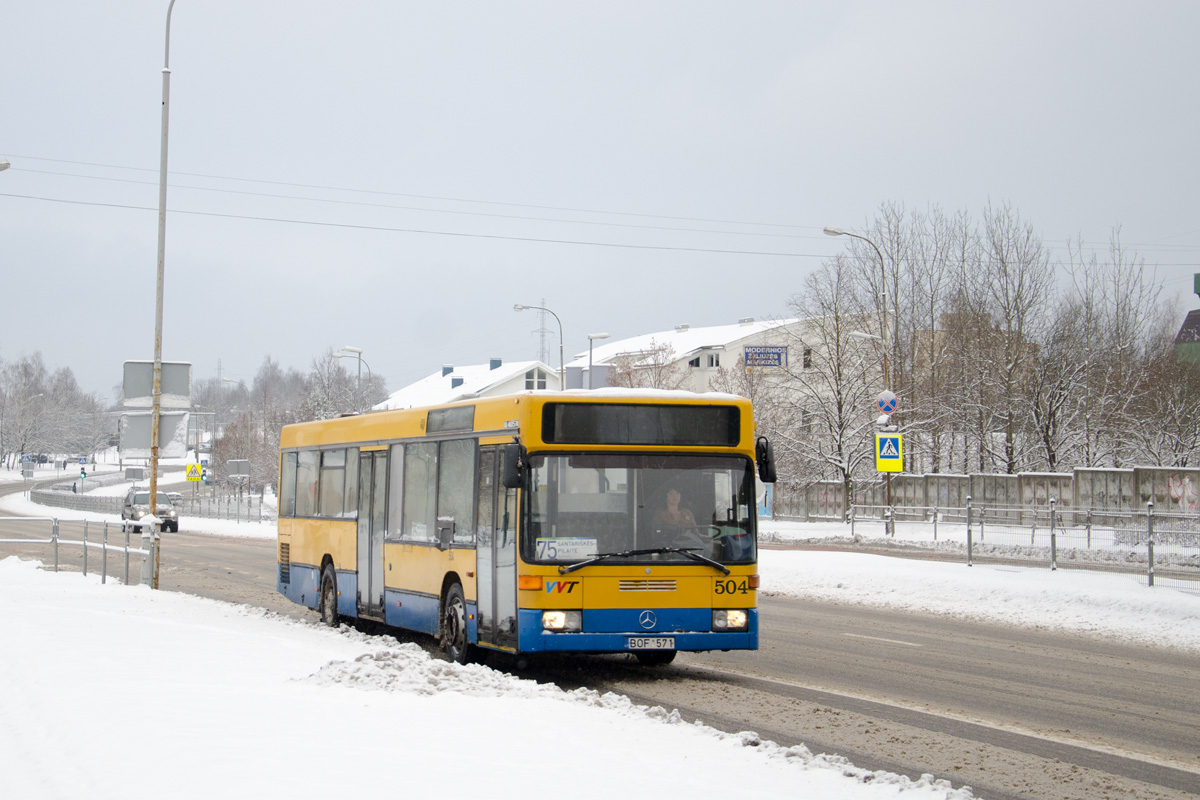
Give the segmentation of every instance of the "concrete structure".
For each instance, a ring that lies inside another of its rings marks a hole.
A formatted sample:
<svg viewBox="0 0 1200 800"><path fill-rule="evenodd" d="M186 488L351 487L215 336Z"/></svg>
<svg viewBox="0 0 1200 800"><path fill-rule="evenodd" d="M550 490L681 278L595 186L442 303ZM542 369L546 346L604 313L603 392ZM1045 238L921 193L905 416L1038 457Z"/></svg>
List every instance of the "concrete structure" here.
<svg viewBox="0 0 1200 800"><path fill-rule="evenodd" d="M486 364L462 366L445 365L438 371L391 394L387 400L374 406L374 410L397 409L443 404L458 400L500 395L529 390L545 390L556 391L560 389L558 370L540 361L524 361L505 364L500 358L493 358Z"/></svg>

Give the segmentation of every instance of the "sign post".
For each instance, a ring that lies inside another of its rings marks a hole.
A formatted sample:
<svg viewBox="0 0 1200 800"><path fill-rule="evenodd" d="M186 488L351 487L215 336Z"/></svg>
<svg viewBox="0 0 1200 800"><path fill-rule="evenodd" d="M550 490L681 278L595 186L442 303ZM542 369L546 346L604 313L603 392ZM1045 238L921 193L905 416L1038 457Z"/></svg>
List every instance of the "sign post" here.
<svg viewBox="0 0 1200 800"><path fill-rule="evenodd" d="M891 423L891 415L898 410L898 397L891 391L885 388L876 399L876 407L882 415L880 419L881 431L875 434L875 458L877 472L882 472L885 476L887 512L886 524L889 534L894 535L894 524L891 485L891 473L903 471L903 437Z"/></svg>

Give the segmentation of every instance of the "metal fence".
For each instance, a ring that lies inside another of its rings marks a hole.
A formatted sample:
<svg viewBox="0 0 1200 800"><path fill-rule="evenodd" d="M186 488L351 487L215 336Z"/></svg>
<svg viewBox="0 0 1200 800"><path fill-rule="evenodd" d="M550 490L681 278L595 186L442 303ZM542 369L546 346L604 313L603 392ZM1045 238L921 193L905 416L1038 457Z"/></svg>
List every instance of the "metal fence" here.
<svg viewBox="0 0 1200 800"><path fill-rule="evenodd" d="M231 520L239 522L273 521L276 517L275 507L265 502L262 496L233 492L215 492L211 494L182 494L182 499L173 502L182 517L196 517ZM99 514L121 515L124 497L98 496L87 493L72 492L70 483L61 483L47 489L35 489L31 491L31 500L41 505ZM161 491L171 491L170 487L163 485ZM114 482L128 482L121 477Z"/></svg>
<svg viewBox="0 0 1200 800"><path fill-rule="evenodd" d="M864 538L900 540L916 549L925 546L943 553L960 553L967 563L986 560L1051 569L1070 568L1136 576L1147 586L1165 586L1200 593L1200 514L1158 513L1151 502L1140 512L1109 509L1059 509L1053 501L1048 506L976 505L968 500L967 506L893 508L885 506L853 505L849 521L851 538L858 542Z"/></svg>
<svg viewBox="0 0 1200 800"><path fill-rule="evenodd" d="M239 522L256 522L273 521L276 517L275 507L265 503L262 496L251 495L219 494L215 496L184 496L182 500L176 503L182 517L198 517L231 520Z"/></svg>
<svg viewBox="0 0 1200 800"><path fill-rule="evenodd" d="M131 557L136 570L132 575L132 583L152 584L152 573L158 534L147 532L140 535L132 542L129 530L122 531L119 524L82 521L69 523L48 517L0 517L0 545L8 545L7 549L19 554L34 554L48 560L54 571L79 569L84 575L99 572L103 584L111 577L127 585L131 584Z"/></svg>

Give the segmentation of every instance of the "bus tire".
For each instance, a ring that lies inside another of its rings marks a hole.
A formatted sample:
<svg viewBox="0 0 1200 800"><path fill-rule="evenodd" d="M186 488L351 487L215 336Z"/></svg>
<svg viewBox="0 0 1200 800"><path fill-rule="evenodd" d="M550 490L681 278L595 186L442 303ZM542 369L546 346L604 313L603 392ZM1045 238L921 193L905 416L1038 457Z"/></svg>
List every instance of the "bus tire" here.
<svg viewBox="0 0 1200 800"><path fill-rule="evenodd" d="M337 587L336 574L332 563L327 563L322 572L317 607L320 617L321 624L336 628L340 622L337 610Z"/></svg>
<svg viewBox="0 0 1200 800"><path fill-rule="evenodd" d="M664 666L671 663L674 659L677 651L673 650L650 650L636 652L635 655L641 665L651 667Z"/></svg>
<svg viewBox="0 0 1200 800"><path fill-rule="evenodd" d="M447 592L443 612L441 648L450 660L460 664L470 663L475 660L475 646L471 645L468 640L467 612L464 593L460 583L453 583Z"/></svg>

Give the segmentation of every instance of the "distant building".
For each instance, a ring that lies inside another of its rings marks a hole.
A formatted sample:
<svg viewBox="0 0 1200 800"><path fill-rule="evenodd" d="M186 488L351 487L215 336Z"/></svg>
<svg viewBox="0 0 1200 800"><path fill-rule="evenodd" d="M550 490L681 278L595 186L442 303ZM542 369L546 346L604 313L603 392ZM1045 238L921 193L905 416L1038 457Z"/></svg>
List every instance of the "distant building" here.
<svg viewBox="0 0 1200 800"><path fill-rule="evenodd" d="M701 327L678 325L672 330L651 333L594 346L591 355L591 380L589 385L589 355L586 350L566 365L566 389L602 388L611 385L623 385L630 375L635 376L635 385L705 392L711 390L710 382L722 367L733 369L741 359L745 365L764 368L802 367L812 352L803 347L796 353L801 320L793 319L762 321L746 318L733 325Z"/></svg>
<svg viewBox="0 0 1200 800"><path fill-rule="evenodd" d="M374 410L399 409L444 404L458 400L506 394L528 390L559 390L559 372L541 361L526 361L504 364L500 358L492 358L488 364L462 366L444 365L440 370L391 394L388 399L374 406Z"/></svg>
<svg viewBox="0 0 1200 800"><path fill-rule="evenodd" d="M1188 313L1174 341L1174 349L1176 360L1200 366L1200 308ZM1200 274L1195 274L1194 279L1194 291L1200 297Z"/></svg>

